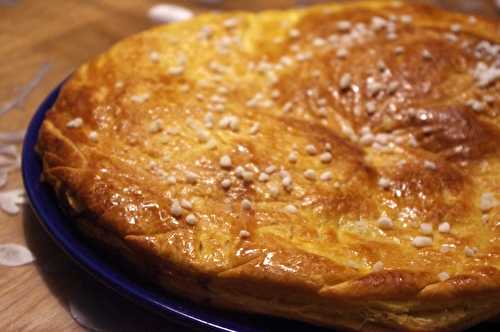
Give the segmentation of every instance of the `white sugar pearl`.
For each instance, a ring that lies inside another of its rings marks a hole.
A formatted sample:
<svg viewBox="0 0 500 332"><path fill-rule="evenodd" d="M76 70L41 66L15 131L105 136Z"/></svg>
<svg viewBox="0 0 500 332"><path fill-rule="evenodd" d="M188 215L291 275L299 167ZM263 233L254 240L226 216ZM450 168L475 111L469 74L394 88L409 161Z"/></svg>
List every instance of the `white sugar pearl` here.
<svg viewBox="0 0 500 332"><path fill-rule="evenodd" d="M461 25L459 24L453 24L450 26L450 30L455 33L459 33L461 30Z"/></svg>
<svg viewBox="0 0 500 332"><path fill-rule="evenodd" d="M300 31L297 29L291 29L288 33L289 37L294 38L298 38L300 35Z"/></svg>
<svg viewBox="0 0 500 332"><path fill-rule="evenodd" d="M227 189L226 190L230 188L232 184L232 181L229 179L225 179L221 181L221 185L223 189Z"/></svg>
<svg viewBox="0 0 500 332"><path fill-rule="evenodd" d="M173 76L180 75L184 72L185 68L182 66L175 66L170 68L169 68L167 72L168 74Z"/></svg>
<svg viewBox="0 0 500 332"><path fill-rule="evenodd" d="M395 48L394 51L396 55L399 55L403 53L405 49L403 48L405 47L399 46Z"/></svg>
<svg viewBox="0 0 500 332"><path fill-rule="evenodd" d="M245 170L242 166L237 166L235 170L235 174L238 178L242 178L243 176L243 172L244 174Z"/></svg>
<svg viewBox="0 0 500 332"><path fill-rule="evenodd" d="M244 181L245 182L249 183L253 181L253 176L255 175L251 172L249 171L245 171L242 173L242 177Z"/></svg>
<svg viewBox="0 0 500 332"><path fill-rule="evenodd" d="M480 202L479 206L481 210L481 211L486 212L488 211L497 205L497 202L492 192L486 192L482 194L480 198Z"/></svg>
<svg viewBox="0 0 500 332"><path fill-rule="evenodd" d="M246 230L241 230L239 233L240 238L246 238L250 237L250 233Z"/></svg>
<svg viewBox="0 0 500 332"><path fill-rule="evenodd" d="M432 234L433 230L433 225L430 223L422 223L420 226L420 232L423 234L428 235Z"/></svg>
<svg viewBox="0 0 500 332"><path fill-rule="evenodd" d="M346 59L348 55L348 53L347 49L343 48L339 48L341 49L338 49L336 53L336 57L339 59Z"/></svg>
<svg viewBox="0 0 500 332"><path fill-rule="evenodd" d="M191 210L192 208L192 202L186 199L182 199L180 202L181 207L185 209Z"/></svg>
<svg viewBox="0 0 500 332"><path fill-rule="evenodd" d="M153 51L149 53L149 58L151 62L156 63L160 60L160 54L157 52L155 51Z"/></svg>
<svg viewBox="0 0 500 332"><path fill-rule="evenodd" d="M182 214L183 210L179 202L180 201L174 200L172 203L170 210L171 214L175 217L180 217Z"/></svg>
<svg viewBox="0 0 500 332"><path fill-rule="evenodd" d="M251 210L252 208L252 203L247 199L243 199L241 203L241 205L242 209L247 210Z"/></svg>
<svg viewBox="0 0 500 332"><path fill-rule="evenodd" d="M320 155L320 161L323 163L327 163L331 162L332 158L332 154L329 152L325 152Z"/></svg>
<svg viewBox="0 0 500 332"><path fill-rule="evenodd" d="M397 81L394 81L390 82L388 86L388 90L389 94L394 94L397 90L399 87L399 83Z"/></svg>
<svg viewBox="0 0 500 332"><path fill-rule="evenodd" d="M266 167L264 171L268 174L271 174L276 171L276 166L272 165L271 165L267 167Z"/></svg>
<svg viewBox="0 0 500 332"><path fill-rule="evenodd" d="M279 174L282 179L287 178L285 177L290 177L290 175L288 171L284 170L280 170Z"/></svg>
<svg viewBox="0 0 500 332"><path fill-rule="evenodd" d="M236 27L239 23L239 19L237 18L228 18L230 19L226 19L223 23L226 28L232 28Z"/></svg>
<svg viewBox="0 0 500 332"><path fill-rule="evenodd" d="M82 126L83 124L83 119L79 117L77 117L72 120L68 122L67 121L66 127L71 128L78 128Z"/></svg>
<svg viewBox="0 0 500 332"><path fill-rule="evenodd" d="M288 189L292 187L293 181L290 176L283 178L282 183L283 186Z"/></svg>
<svg viewBox="0 0 500 332"><path fill-rule="evenodd" d="M267 182L269 179L269 175L267 173L263 172L262 171L259 175L258 180L261 182Z"/></svg>
<svg viewBox="0 0 500 332"><path fill-rule="evenodd" d="M451 228L449 223L447 222L442 222L444 223L440 223L438 227L438 231L441 233L448 233L450 232L450 228Z"/></svg>
<svg viewBox="0 0 500 332"><path fill-rule="evenodd" d="M331 180L332 178L332 172L330 171L326 171L324 172L320 175L320 179L321 181L325 181L326 182Z"/></svg>
<svg viewBox="0 0 500 332"><path fill-rule="evenodd" d="M168 184L172 184L170 185L176 184L176 180L177 181L175 176L173 175L169 175L171 176L168 176L166 180Z"/></svg>
<svg viewBox="0 0 500 332"><path fill-rule="evenodd" d="M232 167L232 163L231 159L228 155L224 155L220 158L219 163L220 167L225 168L223 169L228 169Z"/></svg>
<svg viewBox="0 0 500 332"><path fill-rule="evenodd" d="M210 133L205 130L196 130L196 134L198 138L198 140L202 143L207 143L210 139Z"/></svg>
<svg viewBox="0 0 500 332"><path fill-rule="evenodd" d="M453 248L453 246L448 244L442 244L440 247L440 252L442 253L446 253L450 252Z"/></svg>
<svg viewBox="0 0 500 332"><path fill-rule="evenodd" d="M376 103L373 101L367 101L365 105L366 112L369 114L371 114L375 113L376 109Z"/></svg>
<svg viewBox="0 0 500 332"><path fill-rule="evenodd" d="M466 246L464 249L464 252L465 256L470 257L472 257L476 255L477 249L478 248Z"/></svg>
<svg viewBox="0 0 500 332"><path fill-rule="evenodd" d="M412 16L408 15L402 15L400 19L401 19L402 22L406 24L410 24L411 23L413 19Z"/></svg>
<svg viewBox="0 0 500 332"><path fill-rule="evenodd" d="M186 216L186 221L189 225L193 225L196 224L197 220L197 218L194 214L190 214Z"/></svg>
<svg viewBox="0 0 500 332"><path fill-rule="evenodd" d="M196 173L190 171L186 171L185 174L187 183L192 184L196 184L198 180L199 177L198 176Z"/></svg>
<svg viewBox="0 0 500 332"><path fill-rule="evenodd" d="M372 271L375 272L379 272L383 270L384 269L384 265L383 262L379 261L377 261L372 267Z"/></svg>
<svg viewBox="0 0 500 332"><path fill-rule="evenodd" d="M315 146L311 144L310 144L306 146L306 152L310 155L315 155L317 154L317 150Z"/></svg>
<svg viewBox="0 0 500 332"><path fill-rule="evenodd" d="M251 135L255 135L259 132L260 128L260 124L258 123L254 123L250 129L249 132Z"/></svg>
<svg viewBox="0 0 500 332"><path fill-rule="evenodd" d="M378 186L382 188L382 189L386 189L390 187L391 183L391 182L388 178L382 177L378 179Z"/></svg>
<svg viewBox="0 0 500 332"><path fill-rule="evenodd" d="M339 82L339 86L341 90L345 90L349 88L351 84L352 78L352 76L348 73L344 73L341 77Z"/></svg>
<svg viewBox="0 0 500 332"><path fill-rule="evenodd" d="M149 99L150 95L147 93L144 94L136 95L131 96L130 99L132 102L139 104L143 103Z"/></svg>
<svg viewBox="0 0 500 332"><path fill-rule="evenodd" d="M438 279L442 282L448 280L450 277L448 273L443 271L438 274Z"/></svg>
<svg viewBox="0 0 500 332"><path fill-rule="evenodd" d="M298 211L297 207L295 205L291 204L290 204L286 206L285 209L286 212L292 214L296 214Z"/></svg>
<svg viewBox="0 0 500 332"><path fill-rule="evenodd" d="M432 246L433 241L431 237L423 236L417 236L413 239L412 244L412 245L418 248Z"/></svg>
<svg viewBox="0 0 500 332"><path fill-rule="evenodd" d="M269 187L269 192L272 198L273 197L277 197L279 194L279 188L277 186L273 185Z"/></svg>
<svg viewBox="0 0 500 332"><path fill-rule="evenodd" d="M316 173L315 171L311 169L307 169L304 173L304 177L309 180L316 180Z"/></svg>
<svg viewBox="0 0 500 332"><path fill-rule="evenodd" d="M288 157L289 162L294 163L296 163L298 159L298 153L297 151L294 151L290 152L290 153Z"/></svg>
<svg viewBox="0 0 500 332"><path fill-rule="evenodd" d="M426 49L425 48L422 52L422 58L426 60L431 60L432 58L432 54Z"/></svg>
<svg viewBox="0 0 500 332"><path fill-rule="evenodd" d="M338 22L337 21L336 28L341 32L347 32L351 29L352 25L350 21L343 20Z"/></svg>
<svg viewBox="0 0 500 332"><path fill-rule="evenodd" d="M98 135L96 131L93 131L89 132L88 138L93 142L96 142L98 138Z"/></svg>
<svg viewBox="0 0 500 332"><path fill-rule="evenodd" d="M391 218L389 217L385 214L382 214L378 220L378 227L385 230L389 230L394 228L394 224Z"/></svg>
<svg viewBox="0 0 500 332"><path fill-rule="evenodd" d="M427 160L425 160L424 163L424 168L425 168L429 170L436 170L437 168L437 166L435 162Z"/></svg>

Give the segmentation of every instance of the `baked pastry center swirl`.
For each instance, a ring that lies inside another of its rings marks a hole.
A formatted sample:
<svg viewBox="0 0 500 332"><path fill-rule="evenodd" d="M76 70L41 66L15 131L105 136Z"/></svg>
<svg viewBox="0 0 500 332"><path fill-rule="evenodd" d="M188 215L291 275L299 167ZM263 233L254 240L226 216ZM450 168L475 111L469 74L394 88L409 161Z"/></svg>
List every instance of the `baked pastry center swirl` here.
<svg viewBox="0 0 500 332"><path fill-rule="evenodd" d="M498 116L500 101L500 24L431 8L394 3L362 3L353 5L324 5L301 10L203 15L186 22L163 26L128 38L80 68L66 82L56 103L45 119L37 147L44 163L44 179L53 186L66 210L75 216L76 224L87 235L107 245L170 290L214 305L299 319L322 325L372 330L458 330L498 314L500 306L500 121Z"/></svg>

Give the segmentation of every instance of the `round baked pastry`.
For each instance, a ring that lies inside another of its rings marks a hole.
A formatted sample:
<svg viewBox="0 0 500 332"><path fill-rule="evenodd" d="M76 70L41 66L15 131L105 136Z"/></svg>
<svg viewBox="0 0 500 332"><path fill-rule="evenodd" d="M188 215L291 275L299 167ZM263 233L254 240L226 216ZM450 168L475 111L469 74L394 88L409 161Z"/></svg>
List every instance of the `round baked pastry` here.
<svg viewBox="0 0 500 332"><path fill-rule="evenodd" d="M296 10L202 15L189 21L163 26L132 36L78 69L65 84L56 103L44 121L37 147L44 163L44 177L82 232L129 260L131 264L170 291L220 307L292 318L326 326L371 331L458 331L500 313L500 34L500 23L421 6L384 2L368 2L348 5L325 5Z"/></svg>

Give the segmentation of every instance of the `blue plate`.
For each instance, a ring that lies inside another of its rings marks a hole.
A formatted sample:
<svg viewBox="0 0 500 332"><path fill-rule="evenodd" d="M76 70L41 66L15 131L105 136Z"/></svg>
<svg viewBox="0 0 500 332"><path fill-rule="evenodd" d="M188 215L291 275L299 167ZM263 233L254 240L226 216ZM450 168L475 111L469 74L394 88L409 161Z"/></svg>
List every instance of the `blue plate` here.
<svg viewBox="0 0 500 332"><path fill-rule="evenodd" d="M55 102L62 84L53 90L40 106L32 119L27 131L23 146L22 161L22 172L27 195L36 214L42 225L60 247L81 266L100 281L125 297L169 319L190 327L219 331L239 331L246 332L283 330L288 331L328 331L320 328L314 328L307 324L281 319L222 311L206 307L172 295L153 285L146 283L141 279L126 272L120 267L106 259L106 255L100 254L99 250L86 244L73 227L59 208L55 195L49 186L40 182L42 170L41 162L34 150L39 130L45 115Z"/></svg>

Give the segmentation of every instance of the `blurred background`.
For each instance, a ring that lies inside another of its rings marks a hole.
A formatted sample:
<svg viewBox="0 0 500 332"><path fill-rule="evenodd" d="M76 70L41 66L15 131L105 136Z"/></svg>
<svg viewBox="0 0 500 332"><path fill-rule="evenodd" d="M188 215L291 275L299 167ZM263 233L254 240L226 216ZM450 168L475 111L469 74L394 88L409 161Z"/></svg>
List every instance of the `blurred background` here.
<svg viewBox="0 0 500 332"><path fill-rule="evenodd" d="M161 2L150 0L0 0L0 132L23 130L39 103L53 88L79 65L94 55L104 51L115 42L129 35L157 24L148 14L151 8ZM36 256L36 263L14 268L0 267L0 331L81 331L85 330L102 331L178 331L186 329L167 322L120 298L100 285L67 258L53 243L36 221L29 207L25 206L21 214L11 216L0 213L0 243L19 243L27 246ZM206 11L245 9L254 11L271 8L286 8L328 2L324 1L290 0L199 0L195 1L171 1L167 3L182 6L195 14ZM484 16L496 20L500 19L500 0L422 0L413 2L432 4L440 7ZM19 171L10 175L6 189L22 187ZM495 330L495 327L482 326L474 330Z"/></svg>

